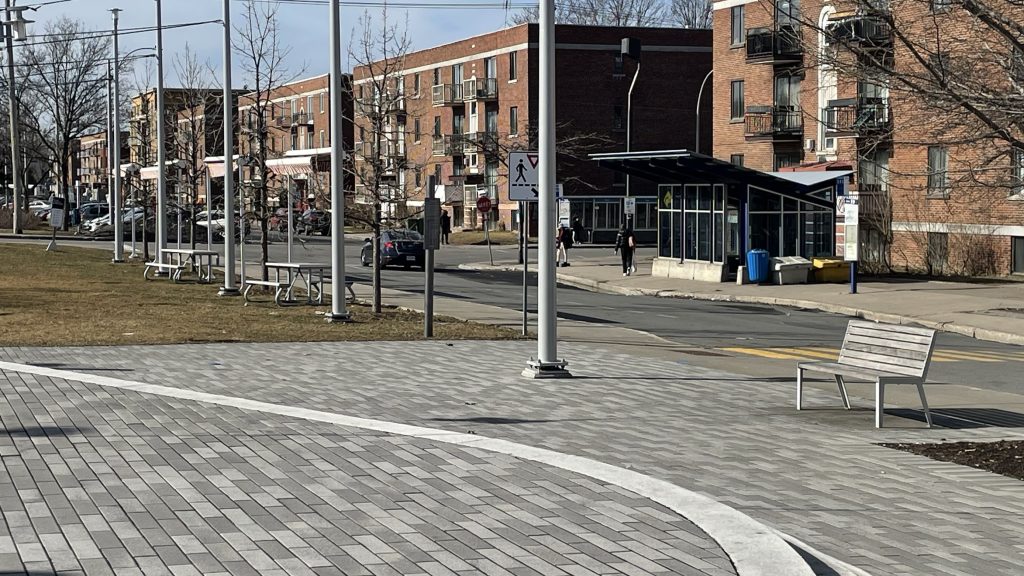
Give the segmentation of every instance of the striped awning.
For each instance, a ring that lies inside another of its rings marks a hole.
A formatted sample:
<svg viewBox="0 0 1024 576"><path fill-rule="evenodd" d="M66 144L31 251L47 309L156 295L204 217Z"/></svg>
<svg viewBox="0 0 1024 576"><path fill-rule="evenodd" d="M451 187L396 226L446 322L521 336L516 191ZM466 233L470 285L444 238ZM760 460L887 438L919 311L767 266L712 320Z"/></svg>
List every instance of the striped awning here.
<svg viewBox="0 0 1024 576"><path fill-rule="evenodd" d="M214 157L206 157L204 161L210 177L215 179L224 177L226 167L223 155ZM239 156L235 155L233 158L234 169L237 170Z"/></svg>

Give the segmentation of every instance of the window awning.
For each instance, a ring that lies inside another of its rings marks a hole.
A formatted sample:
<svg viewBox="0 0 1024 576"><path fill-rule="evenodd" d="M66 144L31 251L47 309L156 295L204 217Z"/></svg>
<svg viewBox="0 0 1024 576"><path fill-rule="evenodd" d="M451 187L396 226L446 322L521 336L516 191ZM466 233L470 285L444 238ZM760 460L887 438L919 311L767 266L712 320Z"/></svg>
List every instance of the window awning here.
<svg viewBox="0 0 1024 576"><path fill-rule="evenodd" d="M121 177L124 178L128 177L131 174L137 172L142 168L140 164L134 163L120 164L120 169Z"/></svg>
<svg viewBox="0 0 1024 576"><path fill-rule="evenodd" d="M283 157L267 160L266 165L268 170L273 174L289 176L295 176L330 171L331 154L329 148L288 151Z"/></svg>
<svg viewBox="0 0 1024 576"><path fill-rule="evenodd" d="M154 165L141 168L140 171L140 178L143 180L157 180L159 177L159 166ZM169 171L175 169L184 168L185 164L183 160L169 160L164 163L165 168Z"/></svg>
<svg viewBox="0 0 1024 576"><path fill-rule="evenodd" d="M223 178L225 173L225 161L223 156L213 156L204 158L204 164L205 164L210 178ZM234 169L238 169L238 155L232 156Z"/></svg>
<svg viewBox="0 0 1024 576"><path fill-rule="evenodd" d="M674 150L605 153L589 155L601 166L653 182L667 184L719 184L748 186L796 198L825 207L833 207L830 199L820 197L821 188L833 185L837 178L848 175L851 171L787 172L764 172L735 165L729 162L683 149ZM813 175L805 178L804 173Z"/></svg>

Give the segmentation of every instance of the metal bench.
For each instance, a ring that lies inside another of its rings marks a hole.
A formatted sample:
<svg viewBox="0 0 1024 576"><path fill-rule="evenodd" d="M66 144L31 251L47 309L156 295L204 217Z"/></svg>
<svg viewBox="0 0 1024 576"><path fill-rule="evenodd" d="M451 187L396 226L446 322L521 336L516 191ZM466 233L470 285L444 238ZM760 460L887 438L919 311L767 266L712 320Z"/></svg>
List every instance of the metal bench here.
<svg viewBox="0 0 1024 576"><path fill-rule="evenodd" d="M181 274L185 267L185 264L181 263L175 264L169 264L158 262L146 262L144 269L144 278L147 280L154 280L150 276L151 270L167 270L169 276L173 282L178 282Z"/></svg>
<svg viewBox="0 0 1024 576"><path fill-rule="evenodd" d="M845 409L851 409L844 378L848 377L875 382L875 424L877 428L882 428L884 407L884 388L886 384L915 384L918 391L928 426L933 425L923 386L925 382L934 346L935 330L854 320L849 322L838 361L801 363L797 369L797 410L802 409L803 375L805 371L828 373L835 376Z"/></svg>
<svg viewBox="0 0 1024 576"><path fill-rule="evenodd" d="M243 297L246 302L252 302L249 295L251 290L254 286L263 286L275 289L274 303L280 306L284 306L290 302L294 303L294 301L288 301L283 298L288 292L291 285L290 281L284 280L279 281L271 280L266 281L251 279L246 279L243 291ZM353 289L353 280L346 280L345 285L351 300L355 300L356 296ZM315 283L318 290L322 290L322 281Z"/></svg>

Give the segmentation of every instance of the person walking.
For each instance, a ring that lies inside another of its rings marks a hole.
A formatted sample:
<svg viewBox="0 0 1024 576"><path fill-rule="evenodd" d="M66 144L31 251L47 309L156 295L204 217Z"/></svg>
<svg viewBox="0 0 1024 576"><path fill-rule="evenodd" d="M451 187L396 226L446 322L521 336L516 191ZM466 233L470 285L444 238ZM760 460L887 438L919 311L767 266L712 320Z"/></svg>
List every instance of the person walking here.
<svg viewBox="0 0 1024 576"><path fill-rule="evenodd" d="M624 223L620 228L616 238L615 247L615 251L620 255L622 264L623 276L629 276L636 271L634 260L634 256L636 244L635 236L631 227Z"/></svg>
<svg viewBox="0 0 1024 576"><path fill-rule="evenodd" d="M446 209L442 211L440 218L440 223L442 244L447 245L449 244L449 236L451 232L451 219Z"/></svg>
<svg viewBox="0 0 1024 576"><path fill-rule="evenodd" d="M556 266L566 267L570 265L568 261L568 250L572 248L573 242L573 235L571 230L563 224L560 224L556 234Z"/></svg>
<svg viewBox="0 0 1024 576"><path fill-rule="evenodd" d="M575 244L583 244L585 239L585 229L582 224L579 218L575 218L572 224L573 239Z"/></svg>

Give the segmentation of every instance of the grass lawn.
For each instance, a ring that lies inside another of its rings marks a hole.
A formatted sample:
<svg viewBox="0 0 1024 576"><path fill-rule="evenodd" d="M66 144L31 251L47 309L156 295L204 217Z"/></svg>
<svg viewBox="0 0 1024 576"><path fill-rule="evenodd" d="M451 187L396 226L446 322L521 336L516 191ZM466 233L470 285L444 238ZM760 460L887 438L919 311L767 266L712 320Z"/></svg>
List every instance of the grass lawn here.
<svg viewBox="0 0 1024 576"><path fill-rule="evenodd" d="M349 305L355 322L344 324L328 324L322 316L330 307L297 306L281 308L270 302L245 304L241 297L217 297L217 285L175 284L167 280L145 281L142 263L111 264L109 252L92 249L61 247L57 252L45 252L42 245L0 244L0 346L39 346L182 343L207 342L343 341L348 340L422 340L422 314L388 308L376 317L367 306ZM435 339L518 339L516 331L435 316Z"/></svg>
<svg viewBox="0 0 1024 576"><path fill-rule="evenodd" d="M455 245L486 245L486 243L483 231L463 231L452 233L449 237L450 244ZM491 245L516 245L519 241L519 237L517 232L507 231L489 231Z"/></svg>

